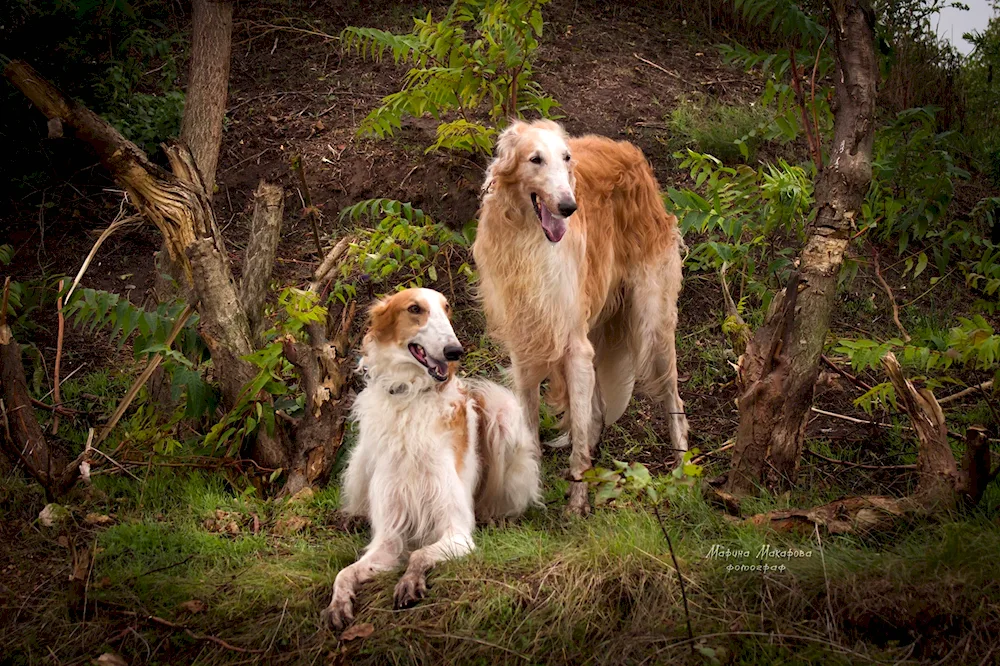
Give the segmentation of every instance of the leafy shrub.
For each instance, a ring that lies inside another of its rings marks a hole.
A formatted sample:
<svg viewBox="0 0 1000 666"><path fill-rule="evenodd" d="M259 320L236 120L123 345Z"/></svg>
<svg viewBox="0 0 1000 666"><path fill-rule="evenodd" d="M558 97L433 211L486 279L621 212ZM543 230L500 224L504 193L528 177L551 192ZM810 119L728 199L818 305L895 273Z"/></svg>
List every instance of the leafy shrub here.
<svg viewBox="0 0 1000 666"><path fill-rule="evenodd" d="M471 116L484 108L493 124L501 127L510 119L531 110L547 117L557 102L544 94L533 77L533 60L543 28L541 9L549 0L455 0L441 21L435 22L429 13L425 19L414 19L414 30L408 34L395 34L372 28L349 27L340 34L344 48L379 61L388 51L396 63L412 63L401 90L384 98L381 106L370 113L361 123L358 133L385 137L400 128L403 116L420 117L428 113L439 122L436 141L426 150L447 149L489 154L497 129L482 125Z"/></svg>
<svg viewBox="0 0 1000 666"><path fill-rule="evenodd" d="M357 295L356 282L360 280L378 284L394 283L400 289L412 286L424 286L426 280L433 282L439 279L435 263L444 246L449 244L470 245L474 237L474 221L467 224L459 234L434 221L421 210L408 203L382 198L376 198L359 202L342 210L339 217L357 222L365 217L375 223L374 228L362 228L357 231L359 237L350 247L342 267L341 279L334 285L333 295L344 303ZM472 278L473 272L466 262L459 267L459 273Z"/></svg>
<svg viewBox="0 0 1000 666"><path fill-rule="evenodd" d="M716 271L726 263L742 274L746 289L766 308L775 289L784 284L795 251L794 247L775 248L774 235L782 234L797 241L804 237L804 226L813 214L813 185L810 172L802 167L790 165L783 160L754 169L748 165L724 166L718 158L689 150L675 156L682 159L681 168L689 169L696 189L669 189L667 205L677 214L682 235L696 233L706 238L692 247L685 264L688 271Z"/></svg>

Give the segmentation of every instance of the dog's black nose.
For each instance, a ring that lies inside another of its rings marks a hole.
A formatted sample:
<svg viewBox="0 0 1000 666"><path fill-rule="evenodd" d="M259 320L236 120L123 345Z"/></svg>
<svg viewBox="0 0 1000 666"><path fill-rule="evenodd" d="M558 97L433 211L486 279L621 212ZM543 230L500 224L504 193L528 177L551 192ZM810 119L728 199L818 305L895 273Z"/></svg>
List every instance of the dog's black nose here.
<svg viewBox="0 0 1000 666"><path fill-rule="evenodd" d="M447 361L457 361L464 355L464 348L460 345L449 345L444 348L444 356Z"/></svg>
<svg viewBox="0 0 1000 666"><path fill-rule="evenodd" d="M558 208L559 214L563 217L569 217L577 210L577 206L575 202L572 201L568 202L562 202L558 204Z"/></svg>

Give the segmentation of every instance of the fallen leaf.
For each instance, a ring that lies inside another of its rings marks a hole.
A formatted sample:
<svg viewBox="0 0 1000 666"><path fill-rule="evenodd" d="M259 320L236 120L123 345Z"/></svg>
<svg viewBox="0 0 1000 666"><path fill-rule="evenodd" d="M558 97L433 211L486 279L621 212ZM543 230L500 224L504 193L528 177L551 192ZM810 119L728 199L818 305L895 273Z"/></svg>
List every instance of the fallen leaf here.
<svg viewBox="0 0 1000 666"><path fill-rule="evenodd" d="M291 496L287 502L291 503L308 500L314 496L314 492L311 486L306 486Z"/></svg>
<svg viewBox="0 0 1000 666"><path fill-rule="evenodd" d="M113 519L109 516L96 513L88 513L84 520L87 525L104 525L112 523Z"/></svg>
<svg viewBox="0 0 1000 666"><path fill-rule="evenodd" d="M301 516L291 516L291 517L283 519L277 521L272 531L275 535L284 536L294 534L301 531L312 522L309 519Z"/></svg>
<svg viewBox="0 0 1000 666"><path fill-rule="evenodd" d="M374 633L374 626L370 623L354 624L344 631L340 637L342 641L350 641L359 638L366 638L370 636Z"/></svg>
<svg viewBox="0 0 1000 666"><path fill-rule="evenodd" d="M207 605L203 600L193 599L179 604L179 608L192 614L205 612Z"/></svg>
<svg viewBox="0 0 1000 666"><path fill-rule="evenodd" d="M96 663L100 666L128 666L128 662L120 656L114 653L104 653L96 659Z"/></svg>
<svg viewBox="0 0 1000 666"><path fill-rule="evenodd" d="M42 525L46 527L52 527L69 519L70 515L69 511L64 506L54 503L50 503L43 508L39 515L39 519Z"/></svg>
<svg viewBox="0 0 1000 666"><path fill-rule="evenodd" d="M235 535L239 534L241 531L239 525L234 521L229 521L225 527L225 531L230 534Z"/></svg>

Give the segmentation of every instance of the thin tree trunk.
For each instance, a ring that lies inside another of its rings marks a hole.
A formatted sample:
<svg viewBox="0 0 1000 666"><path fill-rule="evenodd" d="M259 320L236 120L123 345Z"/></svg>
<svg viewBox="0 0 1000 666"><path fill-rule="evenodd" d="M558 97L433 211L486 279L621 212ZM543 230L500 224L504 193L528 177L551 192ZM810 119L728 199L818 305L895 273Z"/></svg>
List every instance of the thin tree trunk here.
<svg viewBox="0 0 1000 666"><path fill-rule="evenodd" d="M736 445L726 490L735 494L747 494L760 485L778 489L788 487L796 478L820 360L829 325L839 273L852 228L870 182L877 69L874 48L874 14L865 0L830 0L831 28L835 53L836 71L834 75L836 95L834 135L829 161L819 177L816 194L817 214L801 257L796 275L775 302L763 326L756 333L740 364L739 422Z"/></svg>
<svg viewBox="0 0 1000 666"><path fill-rule="evenodd" d="M50 450L42 429L36 418L28 390L22 360L21 349L4 317L0 317L0 396L3 400L3 412L0 416L3 422L0 426L0 443L13 464L23 464L29 473L37 479L50 497L66 463ZM5 298L2 306L5 311L7 303Z"/></svg>
<svg viewBox="0 0 1000 666"><path fill-rule="evenodd" d="M232 3L227 0L193 0L192 25L192 45L189 72L180 140L190 149L210 202L215 188L218 159L221 143L223 122L227 101L231 57ZM170 301L180 296L190 301L190 283L185 280L181 264L168 249L165 241L156 257L153 292L158 302ZM149 381L149 389L154 398L167 409L174 405L165 374L160 368Z"/></svg>
<svg viewBox="0 0 1000 666"><path fill-rule="evenodd" d="M222 129L228 94L233 6L230 1L193 0L193 29L190 67L181 132L181 139L191 151L209 196L213 194L222 135Z"/></svg>
<svg viewBox="0 0 1000 666"><path fill-rule="evenodd" d="M251 332L254 340L258 341L263 330L263 307L272 272L283 219L284 203L283 189L279 186L261 180L254 194L254 211L252 220L250 241L247 249L240 286L240 294L249 319Z"/></svg>

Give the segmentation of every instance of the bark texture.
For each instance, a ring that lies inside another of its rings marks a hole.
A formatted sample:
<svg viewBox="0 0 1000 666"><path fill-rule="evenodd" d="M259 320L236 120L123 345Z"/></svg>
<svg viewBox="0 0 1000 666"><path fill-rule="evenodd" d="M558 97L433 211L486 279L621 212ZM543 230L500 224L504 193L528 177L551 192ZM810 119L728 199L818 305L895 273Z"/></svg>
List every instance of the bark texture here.
<svg viewBox="0 0 1000 666"><path fill-rule="evenodd" d="M877 70L874 48L874 15L866 0L830 0L830 27L835 53L835 130L829 162L821 173L816 187L817 214L799 261L798 271L782 294L775 299L764 325L756 332L741 361L739 410L740 414L736 445L726 490L735 494L747 494L762 485L775 489L787 488L796 478L821 355L827 333L839 272L852 227L870 182Z"/></svg>
<svg viewBox="0 0 1000 666"><path fill-rule="evenodd" d="M41 427L37 420L27 387L20 346L4 321L0 326L0 393L3 399L3 431L0 435L0 442L9 459L15 464L23 464L27 471L52 495L58 485L66 462L50 450Z"/></svg>
<svg viewBox="0 0 1000 666"><path fill-rule="evenodd" d="M206 192L211 195L214 190L223 123L228 95L233 5L229 1L193 0L192 45L190 66L180 138L189 148L205 185Z"/></svg>
<svg viewBox="0 0 1000 666"><path fill-rule="evenodd" d="M279 185L270 184L262 180L254 194L254 207L249 244L247 249L240 286L240 295L248 316L251 333L255 341L259 341L263 328L263 308L274 264L284 211L284 198L282 189Z"/></svg>

